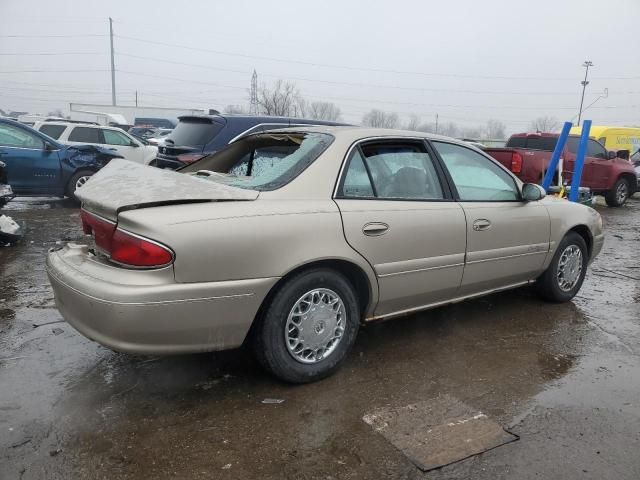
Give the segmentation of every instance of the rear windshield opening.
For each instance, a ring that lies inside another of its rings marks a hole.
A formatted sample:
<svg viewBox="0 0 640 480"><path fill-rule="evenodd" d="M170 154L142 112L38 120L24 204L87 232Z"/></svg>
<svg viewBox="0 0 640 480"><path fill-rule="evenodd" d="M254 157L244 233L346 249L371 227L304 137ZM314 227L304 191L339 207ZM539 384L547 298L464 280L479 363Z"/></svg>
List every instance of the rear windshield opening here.
<svg viewBox="0 0 640 480"><path fill-rule="evenodd" d="M506 144L506 147L528 149L546 151L554 151L558 138L556 137L530 136L527 137L523 136L521 137L511 137Z"/></svg>
<svg viewBox="0 0 640 480"><path fill-rule="evenodd" d="M334 141L331 135L319 133L265 133L245 137L214 154L208 156L180 170L181 173L189 173L214 181L242 188L258 190L272 190L282 187L296 177L314 161Z"/></svg>
<svg viewBox="0 0 640 480"><path fill-rule="evenodd" d="M203 146L210 142L223 128L223 124L206 120L201 121L197 120L188 120L184 121L180 121L175 128L167 138L174 146Z"/></svg>

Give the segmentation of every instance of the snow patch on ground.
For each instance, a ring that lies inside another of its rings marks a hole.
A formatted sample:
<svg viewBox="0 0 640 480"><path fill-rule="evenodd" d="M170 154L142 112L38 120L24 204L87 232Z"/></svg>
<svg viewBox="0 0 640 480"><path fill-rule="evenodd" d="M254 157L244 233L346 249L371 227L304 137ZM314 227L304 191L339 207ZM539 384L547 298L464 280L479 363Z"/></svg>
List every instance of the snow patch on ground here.
<svg viewBox="0 0 640 480"><path fill-rule="evenodd" d="M20 227L12 218L5 215L0 215L0 231L9 234L15 234L19 231Z"/></svg>

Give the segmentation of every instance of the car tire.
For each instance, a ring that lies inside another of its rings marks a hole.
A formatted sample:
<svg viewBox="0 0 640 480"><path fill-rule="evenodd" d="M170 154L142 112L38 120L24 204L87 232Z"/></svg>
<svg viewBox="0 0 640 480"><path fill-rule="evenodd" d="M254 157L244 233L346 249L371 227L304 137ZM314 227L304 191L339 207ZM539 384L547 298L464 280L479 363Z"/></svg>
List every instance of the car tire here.
<svg viewBox="0 0 640 480"><path fill-rule="evenodd" d="M320 268L302 272L285 281L268 300L252 334L253 351L260 364L277 378L290 383L305 383L322 379L337 370L355 341L360 322L360 307L355 289L343 275L330 269Z"/></svg>
<svg viewBox="0 0 640 480"><path fill-rule="evenodd" d="M626 202L630 195L631 191L631 187L628 181L624 178L619 178L614 185L612 189L605 193L605 198L606 202L609 207L618 207L622 206Z"/></svg>
<svg viewBox="0 0 640 480"><path fill-rule="evenodd" d="M75 192L78 187L96 172L89 170L80 170L75 173L70 179L67 185L66 195L75 201L75 202L80 203L80 200L75 196Z"/></svg>
<svg viewBox="0 0 640 480"><path fill-rule="evenodd" d="M566 302L572 299L581 288L586 273L588 262L588 249L585 240L577 232L569 232L561 241L547 270L539 277L536 283L536 287L541 297L548 301L558 303Z"/></svg>

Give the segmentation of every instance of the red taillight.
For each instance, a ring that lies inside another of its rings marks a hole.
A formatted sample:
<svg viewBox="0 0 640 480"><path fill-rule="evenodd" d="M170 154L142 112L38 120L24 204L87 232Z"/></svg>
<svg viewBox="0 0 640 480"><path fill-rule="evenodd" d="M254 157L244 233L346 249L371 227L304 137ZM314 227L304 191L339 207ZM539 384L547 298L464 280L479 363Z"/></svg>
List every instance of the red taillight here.
<svg viewBox="0 0 640 480"><path fill-rule="evenodd" d="M522 161L523 161L522 157L519 153L515 152L512 152L511 165L511 171L514 173L521 173L522 169Z"/></svg>
<svg viewBox="0 0 640 480"><path fill-rule="evenodd" d="M111 243L114 232L116 228L116 224L110 221L89 213L82 209L80 213L83 231L86 234L92 234L94 237L95 243L98 248L108 253L111 251Z"/></svg>
<svg viewBox="0 0 640 480"><path fill-rule="evenodd" d="M137 267L158 267L170 264L173 260L173 254L168 248L139 236L128 233L119 229L116 229L111 242L111 260L125 265Z"/></svg>
<svg viewBox="0 0 640 480"><path fill-rule="evenodd" d="M108 255L114 261L124 265L136 267L160 267L172 263L174 259L173 253L170 249L155 242L116 228L116 223L107 220L81 209L80 214L84 233L93 235L96 247Z"/></svg>
<svg viewBox="0 0 640 480"><path fill-rule="evenodd" d="M206 156L200 153L187 153L185 154L178 155L178 160L186 164L190 164Z"/></svg>

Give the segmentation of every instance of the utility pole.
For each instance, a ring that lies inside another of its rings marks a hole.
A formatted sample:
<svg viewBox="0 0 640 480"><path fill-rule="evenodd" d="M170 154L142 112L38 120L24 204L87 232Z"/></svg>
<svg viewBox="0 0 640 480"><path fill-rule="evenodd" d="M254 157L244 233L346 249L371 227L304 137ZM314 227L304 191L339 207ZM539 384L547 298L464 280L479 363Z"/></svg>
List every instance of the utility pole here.
<svg viewBox="0 0 640 480"><path fill-rule="evenodd" d="M113 21L111 17L109 17L110 44L111 73L111 81L112 101L112 105L115 106L116 104L116 98L115 75L114 53L113 34Z"/></svg>
<svg viewBox="0 0 640 480"><path fill-rule="evenodd" d="M584 80L581 83L583 87L578 118L578 126L580 126L581 116L583 108L583 105L586 87L589 83L587 80L588 76L589 67L593 66L593 62L586 60L583 64L582 66L586 68Z"/></svg>
<svg viewBox="0 0 640 480"><path fill-rule="evenodd" d="M435 132L437 135L438 131L438 115L436 112L435 121Z"/></svg>
<svg viewBox="0 0 640 480"><path fill-rule="evenodd" d="M138 107L138 92L136 89L135 94L135 106Z"/></svg>

